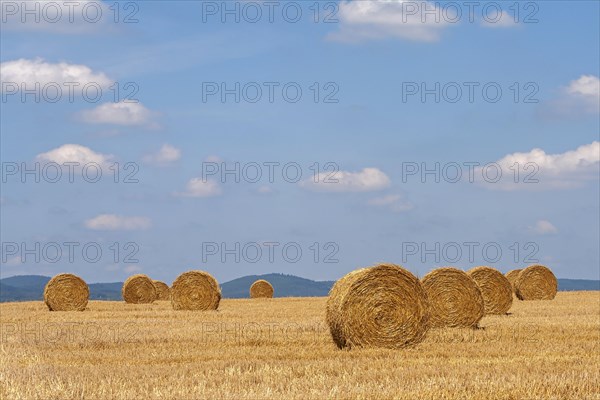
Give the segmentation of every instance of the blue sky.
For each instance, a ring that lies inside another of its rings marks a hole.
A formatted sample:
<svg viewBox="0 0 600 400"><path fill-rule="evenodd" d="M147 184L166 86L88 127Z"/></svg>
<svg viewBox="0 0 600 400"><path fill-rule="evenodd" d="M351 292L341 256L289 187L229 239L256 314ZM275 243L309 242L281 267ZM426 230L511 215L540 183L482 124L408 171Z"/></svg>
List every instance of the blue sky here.
<svg viewBox="0 0 600 400"><path fill-rule="evenodd" d="M351 270L383 261L399 263L421 276L436 266L452 265L467 269L477 265L492 265L503 272L537 262L550 266L558 277L598 279L600 273L599 102L600 3L588 1L520 2L518 23L512 3L501 3L501 16L486 2L479 3L470 22L466 2L426 3L439 14L425 14L423 2L282 2L276 6L271 23L266 2L79 2L71 23L65 11L56 23L44 22L46 2L39 2L40 23L23 13L18 2L2 1L1 60L2 256L1 276L74 272L89 281L117 281L137 272L170 282L180 273L195 268L210 271L220 282L250 274L282 272L319 280L336 279ZM102 87L102 96L94 104L75 89L72 102L65 93L53 104L44 95L38 103L21 89L56 84L64 90L66 81ZM264 177L254 184L247 176L205 176L209 168L234 168L236 164L250 172L259 164ZM23 163L31 168L59 164L64 176L54 184L46 176L20 175ZM98 183L84 181L80 166L92 164L104 173ZM504 173L498 182L485 182L481 167L491 162ZM452 184L450 176L419 175L422 168L435 169L449 173L461 166L462 178ZM240 85L240 101L207 92L208 88L233 87ZM81 17L84 7L102 8L102 17L94 24ZM282 87L301 88L303 96L295 103L284 98ZM73 184L67 180L65 162L79 162ZM103 250L99 261L81 254L85 246ZM302 10L302 17L294 24L280 9ZM284 247L303 251L298 260L281 252ZM263 15L255 24L248 21L250 11L260 9ZM468 180L468 163L479 163L472 182ZM220 12L237 4L240 18ZM448 15L453 3L463 12L459 19ZM65 243L78 243L70 261ZM267 165L274 165L274 180L269 183ZM329 167L335 182L323 183ZM134 104L122 101L135 89ZM237 249L240 261L223 249ZM250 102L258 85L263 95ZM336 20L325 24L323 19L332 12ZM272 103L268 98L268 82L274 89ZM270 261L268 243L277 243ZM253 262L257 243L263 254ZM529 172L538 183L523 182ZM123 23L131 12L137 23ZM303 172L298 183L290 171ZM472 102L468 97L468 85L474 88ZM514 183L515 162L521 173ZM496 87L503 93L492 103ZM282 175L283 164L295 168ZM114 100L114 87L119 87L119 101ZM433 92L421 98L422 87ZM315 185L315 167L322 174ZM54 257L57 243L63 255ZM115 162L120 173L115 184Z"/></svg>

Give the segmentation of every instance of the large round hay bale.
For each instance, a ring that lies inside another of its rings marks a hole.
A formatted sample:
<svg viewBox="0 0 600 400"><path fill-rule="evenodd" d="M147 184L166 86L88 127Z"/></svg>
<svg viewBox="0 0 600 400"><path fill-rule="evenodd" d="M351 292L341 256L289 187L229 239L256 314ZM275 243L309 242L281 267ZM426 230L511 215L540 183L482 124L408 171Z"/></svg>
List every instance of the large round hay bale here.
<svg viewBox="0 0 600 400"><path fill-rule="evenodd" d="M431 308L431 313L430 318L432 327L476 327L478 323L484 315L484 302L483 297L479 288L473 279L463 271L455 268L447 267L443 267L432 271L423 277L421 281L428 297Z"/></svg>
<svg viewBox="0 0 600 400"><path fill-rule="evenodd" d="M558 283L556 278L550 269L542 265L532 265L522 270L515 283L516 293L517 297L521 300L552 300L556 295L558 288Z"/></svg>
<svg viewBox="0 0 600 400"><path fill-rule="evenodd" d="M505 274L506 278L508 279L510 283L514 293L516 293L516 291L515 282L518 277L520 272L523 270L521 269L516 269L510 271Z"/></svg>
<svg viewBox="0 0 600 400"><path fill-rule="evenodd" d="M170 290L169 286L165 283L161 281L155 280L153 280L153 284L154 284L157 295L156 301L157 300L170 300Z"/></svg>
<svg viewBox="0 0 600 400"><path fill-rule="evenodd" d="M401 348L419 343L424 339L429 328L429 304L426 293L418 279L411 273L402 267L392 264L380 264L376 266L353 271L336 282L330 292L327 303L326 318L333 339L338 348L370 347Z"/></svg>
<svg viewBox="0 0 600 400"><path fill-rule="evenodd" d="M483 297L484 302L485 314L506 314L512 305L513 295L511 284L505 276L497 270L493 268L485 266L479 266L468 271L469 276L476 282L480 289Z"/></svg>
<svg viewBox="0 0 600 400"><path fill-rule="evenodd" d="M147 276L142 274L138 274L129 277L124 283L122 287L122 296L126 303L138 304L151 303L157 299L157 293L153 281Z"/></svg>
<svg viewBox="0 0 600 400"><path fill-rule="evenodd" d="M47 305L50 311L82 311L86 308L89 298L89 289L84 280L72 274L64 273L55 276L46 284L43 295L45 304Z"/></svg>
<svg viewBox="0 0 600 400"><path fill-rule="evenodd" d="M274 290L272 286L268 281L264 280L257 280L251 285L250 290L250 298L272 298L274 294Z"/></svg>
<svg viewBox="0 0 600 400"><path fill-rule="evenodd" d="M217 310L221 297L221 293L218 283L214 277L207 272L194 270L186 272L178 276L171 286L171 303L174 310Z"/></svg>

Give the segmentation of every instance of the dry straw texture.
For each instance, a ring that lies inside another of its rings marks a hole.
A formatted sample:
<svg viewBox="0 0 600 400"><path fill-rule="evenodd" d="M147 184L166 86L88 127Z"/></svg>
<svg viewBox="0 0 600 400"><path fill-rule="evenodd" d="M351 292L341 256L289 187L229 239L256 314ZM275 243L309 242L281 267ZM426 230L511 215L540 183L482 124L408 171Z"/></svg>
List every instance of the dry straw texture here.
<svg viewBox="0 0 600 400"><path fill-rule="evenodd" d="M515 282L518 277L519 273L523 270L521 269L516 269L510 271L505 274L506 277L509 281L510 282L514 293L516 293L516 291Z"/></svg>
<svg viewBox="0 0 600 400"><path fill-rule="evenodd" d="M50 311L82 311L87 307L89 296L89 289L87 284L80 278L72 274L63 273L55 276L46 284L44 291L44 300Z"/></svg>
<svg viewBox="0 0 600 400"><path fill-rule="evenodd" d="M497 270L486 266L479 266L468 271L469 276L476 282L480 289L484 300L485 314L506 314L512 305L513 299L513 293L511 285L507 278Z"/></svg>
<svg viewBox="0 0 600 400"><path fill-rule="evenodd" d="M598 336L600 306L599 291L559 292L553 301L515 301L511 318L500 316L485 317L481 323L487 329L454 328L429 330L425 340L414 348L402 350L374 349L345 352L334 345L324 318L327 297L274 298L267 302L250 299L222 299L217 312L173 311L170 302L133 306L122 301L90 301L85 312L70 313L42 312L47 307L41 302L0 302L2 337L0 356L0 399L27 400L40 399L145 400L156 399L302 400L306 399L375 400L543 400L599 400L600 370L597 366L600 347Z"/></svg>
<svg viewBox="0 0 600 400"><path fill-rule="evenodd" d="M558 288L558 284L556 278L550 269L542 265L531 265L523 270L519 275L515 283L516 293L517 297L521 300L552 300L556 295Z"/></svg>
<svg viewBox="0 0 600 400"><path fill-rule="evenodd" d="M257 280L251 285L250 290L250 298L272 298L274 294L274 290L272 286L268 281L264 280Z"/></svg>
<svg viewBox="0 0 600 400"><path fill-rule="evenodd" d="M420 282L413 274L401 267L393 264L380 264L373 267L353 271L337 281L330 292L327 302L326 318L332 338L339 348L370 347L401 348L419 343L424 339L429 328L429 303L425 292Z"/></svg>
<svg viewBox="0 0 600 400"><path fill-rule="evenodd" d="M431 327L476 327L478 323L484 315L484 301L480 289L471 277L459 269L448 267L433 270L422 278L421 282L427 294L431 307Z"/></svg>
<svg viewBox="0 0 600 400"><path fill-rule="evenodd" d="M135 304L151 303L157 299L157 293L153 281L148 276L141 274L137 274L129 277L124 283L122 287L122 296L125 302Z"/></svg>
<svg viewBox="0 0 600 400"><path fill-rule="evenodd" d="M203 271L188 271L177 277L171 288L171 303L174 310L217 310L221 297L220 289L218 283L215 278L208 273Z"/></svg>
<svg viewBox="0 0 600 400"><path fill-rule="evenodd" d="M155 300L170 300L170 290L169 286L165 283L161 281L154 280L153 283L154 284L157 295L157 299Z"/></svg>

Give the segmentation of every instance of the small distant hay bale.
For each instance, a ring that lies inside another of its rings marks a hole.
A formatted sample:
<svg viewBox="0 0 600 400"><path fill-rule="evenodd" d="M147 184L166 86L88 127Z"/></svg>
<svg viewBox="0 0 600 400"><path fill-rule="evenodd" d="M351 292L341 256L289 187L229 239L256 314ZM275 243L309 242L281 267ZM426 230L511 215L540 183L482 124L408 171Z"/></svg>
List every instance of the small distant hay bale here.
<svg viewBox="0 0 600 400"><path fill-rule="evenodd" d="M367 347L402 348L416 344L423 341L429 328L429 318L430 308L426 293L418 279L411 273L402 267L392 264L381 264L351 272L336 282L330 292L327 303L326 318L333 341L340 348Z"/></svg>
<svg viewBox="0 0 600 400"><path fill-rule="evenodd" d="M517 298L521 300L551 300L555 298L558 288L558 283L556 278L550 269L542 265L531 265L523 270L519 275L515 283L516 293Z"/></svg>
<svg viewBox="0 0 600 400"><path fill-rule="evenodd" d="M506 314L512 305L513 299L513 293L511 284L505 276L500 272L493 268L485 266L479 266L468 271L468 275L474 280L480 289L484 300L485 315L492 314Z"/></svg>
<svg viewBox="0 0 600 400"><path fill-rule="evenodd" d="M479 288L473 279L463 271L455 268L447 267L434 270L430 272L422 278L421 282L427 294L431 308L431 327L476 327L478 323L484 315L484 302L483 297Z"/></svg>
<svg viewBox="0 0 600 400"><path fill-rule="evenodd" d="M44 301L50 311L82 311L86 308L89 298L89 289L84 280L75 275L66 273L55 275L46 285L44 291Z"/></svg>
<svg viewBox="0 0 600 400"><path fill-rule="evenodd" d="M156 293L157 291L157 296L156 300L170 300L170 290L169 286L165 283L161 281L156 280L152 280L155 287Z"/></svg>
<svg viewBox="0 0 600 400"><path fill-rule="evenodd" d="M147 276L142 274L138 274L129 277L124 283L122 287L122 296L126 303L137 304L142 304L151 303L157 299L157 293L153 281Z"/></svg>
<svg viewBox="0 0 600 400"><path fill-rule="evenodd" d="M194 270L186 272L178 276L171 286L171 303L174 310L217 310L221 297L221 293L218 283L214 277L208 273L203 271Z"/></svg>
<svg viewBox="0 0 600 400"><path fill-rule="evenodd" d="M268 281L264 280L257 280L251 285L250 290L250 298L272 298L274 294L274 290L272 286Z"/></svg>
<svg viewBox="0 0 600 400"><path fill-rule="evenodd" d="M516 269L510 271L505 274L506 277L509 281L510 282L514 293L516 293L516 291L515 282L519 275L519 273L523 270L521 269Z"/></svg>

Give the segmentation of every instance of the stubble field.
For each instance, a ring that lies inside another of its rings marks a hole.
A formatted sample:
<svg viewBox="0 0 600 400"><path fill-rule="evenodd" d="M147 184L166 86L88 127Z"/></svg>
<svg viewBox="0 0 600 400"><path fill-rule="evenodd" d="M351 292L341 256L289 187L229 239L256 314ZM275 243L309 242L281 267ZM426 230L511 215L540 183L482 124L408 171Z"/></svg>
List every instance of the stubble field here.
<svg viewBox="0 0 600 400"><path fill-rule="evenodd" d="M402 350L369 349L339 350L334 346L324 321L326 298L286 298L251 300L222 300L218 311L204 312L173 311L169 302L140 305L111 302L91 301L85 312L49 312L42 302L10 303L0 304L1 339L0 344L0 399L143 399L166 398L189 399L210 398L251 399L275 398L310 399L339 398L472 399L600 399L600 292L559 292L554 301L515 301L509 315L484 317L478 329L438 329L430 331L425 341L413 348Z"/></svg>

